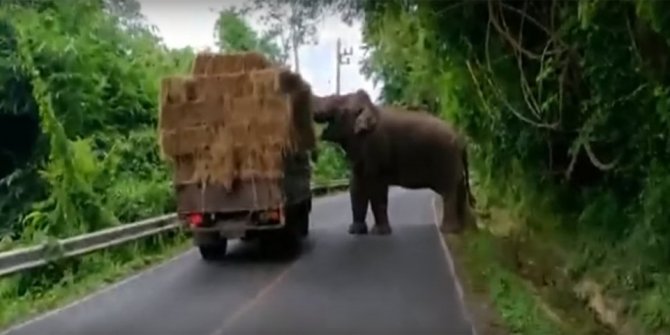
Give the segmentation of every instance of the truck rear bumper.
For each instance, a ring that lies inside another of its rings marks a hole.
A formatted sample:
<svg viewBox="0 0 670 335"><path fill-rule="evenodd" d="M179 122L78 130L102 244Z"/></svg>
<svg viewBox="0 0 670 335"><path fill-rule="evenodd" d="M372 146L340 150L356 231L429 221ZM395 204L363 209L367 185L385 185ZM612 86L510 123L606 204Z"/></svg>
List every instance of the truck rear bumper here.
<svg viewBox="0 0 670 335"><path fill-rule="evenodd" d="M282 229L285 225L283 221L278 223L268 224L260 224L246 220L223 220L217 222L210 226L204 227L195 227L186 222L183 223L186 229L195 235L216 235L228 239L241 238L251 231L262 231Z"/></svg>

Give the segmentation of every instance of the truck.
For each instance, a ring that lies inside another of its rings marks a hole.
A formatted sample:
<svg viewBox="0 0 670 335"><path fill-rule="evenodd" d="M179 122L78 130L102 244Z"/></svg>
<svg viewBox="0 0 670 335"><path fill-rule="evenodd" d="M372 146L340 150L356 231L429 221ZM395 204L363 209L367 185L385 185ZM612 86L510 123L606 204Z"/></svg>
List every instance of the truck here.
<svg viewBox="0 0 670 335"><path fill-rule="evenodd" d="M201 53L195 58L191 78L169 77L162 81L160 130L163 153L172 158L174 169L173 188L175 193L178 218L193 240L204 261L220 260L225 257L230 239L248 241L257 240L263 245L294 247L309 234L309 218L312 206L310 151L315 150L315 138L310 111L311 91L308 84L296 74L276 66L257 53L235 53L221 54ZM277 144L294 143L289 151Z"/></svg>
<svg viewBox="0 0 670 335"><path fill-rule="evenodd" d="M178 215L192 236L203 260L216 260L225 257L229 239L240 239L244 241L258 240L262 244L273 244L288 248L293 247L309 234L309 218L312 206L311 179L311 170L308 153L300 152L285 157L284 177L279 182L283 200L280 206L276 206L273 202L266 198L254 199L254 194L268 194L267 189L278 186L269 184L274 181L237 181L231 190L225 190L222 186L213 185L203 188L198 184L175 185Z"/></svg>

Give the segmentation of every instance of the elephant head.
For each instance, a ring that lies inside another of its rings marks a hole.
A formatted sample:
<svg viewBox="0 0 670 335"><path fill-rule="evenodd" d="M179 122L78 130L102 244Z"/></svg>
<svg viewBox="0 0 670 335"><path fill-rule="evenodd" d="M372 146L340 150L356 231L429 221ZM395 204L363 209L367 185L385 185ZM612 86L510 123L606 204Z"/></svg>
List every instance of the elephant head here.
<svg viewBox="0 0 670 335"><path fill-rule="evenodd" d="M331 95L323 97L315 97L314 121L318 123L326 123L327 125L322 134L322 139L333 142L340 143L347 141L357 136L362 136L369 133L375 129L379 119L379 111L365 91L360 89L353 93L341 95Z"/></svg>

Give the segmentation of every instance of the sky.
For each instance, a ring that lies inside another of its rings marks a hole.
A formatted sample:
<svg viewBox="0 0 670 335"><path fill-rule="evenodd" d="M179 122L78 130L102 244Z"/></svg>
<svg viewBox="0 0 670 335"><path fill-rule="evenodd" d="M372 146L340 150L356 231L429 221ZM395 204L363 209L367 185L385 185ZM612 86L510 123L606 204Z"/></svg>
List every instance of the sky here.
<svg viewBox="0 0 670 335"><path fill-rule="evenodd" d="M363 57L361 29L360 22L355 22L352 26L348 26L340 20L339 16L334 15L326 18L317 28L317 44L301 46L299 50L300 66L300 74L311 84L313 92L318 95L334 94L336 89L335 79L336 75L335 63L336 57L336 44L337 38L341 39L343 48L351 48L353 53L350 59L350 65L342 65L341 70L341 93L349 93L359 89L365 89L372 99L376 100L379 94L379 87L374 87L373 83L361 74L359 62ZM215 50L214 33L214 25L217 18L217 12L232 5L239 4L240 0L179 0L139 0L142 13L150 23L156 26L166 45L172 48L179 48L189 46L199 50L209 47ZM264 29L261 21L250 17L249 22L254 29L259 30Z"/></svg>

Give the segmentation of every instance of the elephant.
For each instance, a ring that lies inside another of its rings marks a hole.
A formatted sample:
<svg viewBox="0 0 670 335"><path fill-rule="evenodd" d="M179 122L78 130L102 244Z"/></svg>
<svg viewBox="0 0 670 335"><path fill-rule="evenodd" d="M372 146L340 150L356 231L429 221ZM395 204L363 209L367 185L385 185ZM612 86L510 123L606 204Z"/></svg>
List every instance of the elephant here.
<svg viewBox="0 0 670 335"><path fill-rule="evenodd" d="M426 112L405 110L397 107L388 106L378 107L371 100L366 91L360 89L352 93L321 96L313 96L313 118L316 123L326 125L321 134L321 140L336 144L343 149L351 169L350 194L353 220L348 229L349 234L361 235L369 233L366 221L368 203L370 203L375 222L370 232L374 235L387 235L392 233L388 215L388 186L398 186L408 189L430 189L442 196L443 216L440 229L444 234L457 234L462 232L472 218L470 206L475 206L475 200L470 191L467 153L465 140L454 128L438 118Z"/></svg>

